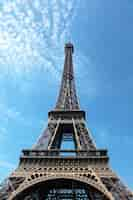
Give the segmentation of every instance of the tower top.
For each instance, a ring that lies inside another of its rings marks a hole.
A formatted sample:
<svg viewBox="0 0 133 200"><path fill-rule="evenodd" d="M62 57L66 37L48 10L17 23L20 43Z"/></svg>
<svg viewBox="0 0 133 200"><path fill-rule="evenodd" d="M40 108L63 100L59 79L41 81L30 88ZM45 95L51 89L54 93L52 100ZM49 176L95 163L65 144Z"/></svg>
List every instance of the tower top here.
<svg viewBox="0 0 133 200"><path fill-rule="evenodd" d="M67 51L71 50L73 54L74 52L74 47L72 43L66 43L65 46L65 53L67 53Z"/></svg>
<svg viewBox="0 0 133 200"><path fill-rule="evenodd" d="M76 94L76 90L74 76L73 64L73 60L72 55L74 51L74 48L72 43L66 43L65 46L65 57L64 68L62 78L60 90L55 110L63 110L61 111L70 110L80 110L80 105L79 107L78 99Z"/></svg>

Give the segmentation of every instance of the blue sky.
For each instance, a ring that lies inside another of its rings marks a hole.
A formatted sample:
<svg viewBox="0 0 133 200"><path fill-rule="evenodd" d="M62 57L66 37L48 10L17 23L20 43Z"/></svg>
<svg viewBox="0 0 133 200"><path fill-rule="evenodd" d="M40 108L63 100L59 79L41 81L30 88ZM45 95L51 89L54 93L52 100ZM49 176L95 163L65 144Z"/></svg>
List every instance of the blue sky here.
<svg viewBox="0 0 133 200"><path fill-rule="evenodd" d="M126 184L133 188L133 177L132 173L133 167L133 125L132 121L133 115L133 66L133 58L132 54L133 50L133 29L132 25L133 17L133 2L130 0L112 0L108 1L104 0L81 0L50 0L52 1L44 0L0 0L0 180L7 176L18 164L20 154L22 149L31 147L40 135L47 122L47 112L54 108L59 89L61 74L63 65L64 47L64 43L69 40L73 42L75 49L74 59L76 80L78 95L80 100L81 108L87 111L87 122L90 129L99 148L108 148L110 157L110 163L112 167Z"/></svg>

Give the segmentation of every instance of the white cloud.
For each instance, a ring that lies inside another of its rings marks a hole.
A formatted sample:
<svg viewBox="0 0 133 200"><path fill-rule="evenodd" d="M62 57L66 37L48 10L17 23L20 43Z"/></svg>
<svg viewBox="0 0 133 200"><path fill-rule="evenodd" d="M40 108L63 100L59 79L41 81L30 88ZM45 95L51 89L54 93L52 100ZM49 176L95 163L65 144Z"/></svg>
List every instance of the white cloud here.
<svg viewBox="0 0 133 200"><path fill-rule="evenodd" d="M15 169L15 165L14 164L7 161L0 161L0 167L10 169L10 170Z"/></svg>
<svg viewBox="0 0 133 200"><path fill-rule="evenodd" d="M33 117L32 116L32 120L31 117L23 114L19 111L17 111L15 107L11 106L10 107L5 103L0 103L0 119L1 123L0 128L0 137L4 138L8 135L9 129L9 124L18 122L24 126L28 126L32 127L33 126L33 122L37 120ZM40 122L38 118L38 124L42 125L42 119L40 119Z"/></svg>
<svg viewBox="0 0 133 200"><path fill-rule="evenodd" d="M16 111L15 109L10 107L7 105L5 104L7 103L0 103L0 110L1 116L0 114L0 119L7 122L10 120L14 120L18 119L23 120L22 116L21 116L20 112Z"/></svg>
<svg viewBox="0 0 133 200"><path fill-rule="evenodd" d="M1 126L0 129L0 142L3 142L7 137L7 129L6 128Z"/></svg>
<svg viewBox="0 0 133 200"><path fill-rule="evenodd" d="M8 161L4 160L0 160L0 170L1 168L0 173L0 182L4 180L7 176L7 172L9 174L10 173L14 170L15 170L16 167L15 164L12 163Z"/></svg>
<svg viewBox="0 0 133 200"><path fill-rule="evenodd" d="M80 92L81 92L81 96L85 96L90 100L96 97L100 94L101 90L101 83L98 81L97 76L97 72L95 63L91 58L91 57L86 56L84 53L77 49L75 55L75 64L76 78Z"/></svg>
<svg viewBox="0 0 133 200"><path fill-rule="evenodd" d="M0 10L0 65L1 63L0 70L7 71L11 73L15 73L30 72L35 67L42 68L49 71L52 74L56 74L57 78L58 71L56 68L56 64L53 58L53 49L59 53L55 55L57 56L59 60L62 53L62 47L68 35L70 30L70 26L74 15L74 10L76 9L77 1L75 0L64 1L60 0L52 0L48 1L32 0L27 1L23 0L16 0L13 2L6 0L2 2Z"/></svg>

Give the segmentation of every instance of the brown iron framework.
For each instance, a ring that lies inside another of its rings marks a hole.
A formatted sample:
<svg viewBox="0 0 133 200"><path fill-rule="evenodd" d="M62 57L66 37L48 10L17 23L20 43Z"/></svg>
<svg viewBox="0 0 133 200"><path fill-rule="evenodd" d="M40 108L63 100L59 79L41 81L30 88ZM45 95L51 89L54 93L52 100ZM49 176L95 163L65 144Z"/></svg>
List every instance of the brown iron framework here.
<svg viewBox="0 0 133 200"><path fill-rule="evenodd" d="M79 104L76 92L73 67L72 55L74 51L74 46L69 42L65 47L65 59L63 75L59 95L55 109L48 113L48 124L46 129L35 145L30 149L26 149L22 151L18 168L15 170L5 182L0 189L0 200L60 200L73 200L133 200L133 193L122 183L117 175L112 170L109 165L109 157L106 149L98 149L92 139L90 131L87 129L85 121L85 112L81 110ZM75 149L61 149L61 144L63 136L69 139L73 138L75 146Z"/></svg>

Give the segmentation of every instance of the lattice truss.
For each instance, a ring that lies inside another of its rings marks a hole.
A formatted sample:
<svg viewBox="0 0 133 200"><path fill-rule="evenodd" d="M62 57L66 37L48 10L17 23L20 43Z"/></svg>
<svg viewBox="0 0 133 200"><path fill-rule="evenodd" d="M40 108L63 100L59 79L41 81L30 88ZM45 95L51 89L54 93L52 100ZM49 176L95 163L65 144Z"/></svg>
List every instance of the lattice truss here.
<svg viewBox="0 0 133 200"><path fill-rule="evenodd" d="M104 184L105 184L107 188L113 195L115 199L116 200L133 200L133 193L129 191L129 189L120 181L121 180L117 178L113 179L103 178L102 180Z"/></svg>
<svg viewBox="0 0 133 200"><path fill-rule="evenodd" d="M61 86L58 99L57 101L56 108L54 109L59 110L79 110L80 108L76 92L74 76L73 67L72 54L74 50L72 44L67 44L65 48L65 58L64 69L62 79Z"/></svg>
<svg viewBox="0 0 133 200"><path fill-rule="evenodd" d="M62 122L66 121L66 127L67 125L67 121L69 121L69 125L71 122L71 127L76 145L77 145L77 149L84 150L95 150L96 148L96 146L92 139L91 133L90 132L86 127L85 122L83 118L71 118L56 117L58 118L53 117L49 119L49 121L48 126L41 136L37 142L33 147L35 149L44 149L53 148L52 145L53 144L55 149L56 147L58 150L58 140L57 136L59 128L62 126ZM60 136L61 138L61 135ZM54 144L55 143L57 144Z"/></svg>
<svg viewBox="0 0 133 200"><path fill-rule="evenodd" d="M14 191L24 182L25 178L23 177L14 177L12 178L8 178L3 181L3 183L1 183L0 188L0 200L7 200L12 192Z"/></svg>

